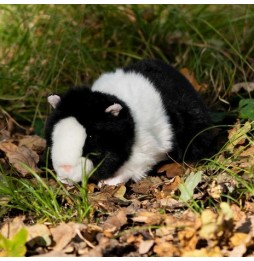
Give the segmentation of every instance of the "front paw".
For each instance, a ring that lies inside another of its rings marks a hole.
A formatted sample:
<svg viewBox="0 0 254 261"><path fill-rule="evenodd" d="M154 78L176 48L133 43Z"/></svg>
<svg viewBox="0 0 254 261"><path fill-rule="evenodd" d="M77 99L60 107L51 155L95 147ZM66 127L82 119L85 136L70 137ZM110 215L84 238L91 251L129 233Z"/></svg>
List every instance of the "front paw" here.
<svg viewBox="0 0 254 261"><path fill-rule="evenodd" d="M100 188L104 185L106 185L104 184L112 186L117 185L122 183L126 183L126 181L119 177L113 177L115 178L104 179L106 180L101 180L98 184L98 185Z"/></svg>

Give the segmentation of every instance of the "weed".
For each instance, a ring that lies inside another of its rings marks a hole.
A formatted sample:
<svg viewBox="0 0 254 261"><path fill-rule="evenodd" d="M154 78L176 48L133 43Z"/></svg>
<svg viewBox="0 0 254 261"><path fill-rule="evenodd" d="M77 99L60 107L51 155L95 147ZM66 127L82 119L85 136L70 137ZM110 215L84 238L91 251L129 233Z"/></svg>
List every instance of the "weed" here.
<svg viewBox="0 0 254 261"><path fill-rule="evenodd" d="M29 169L30 174L32 175L33 179L21 179L12 175L8 176L3 175L3 181L0 185L0 195L5 197L5 202L2 207L8 210L15 209L27 213L27 212L36 218L46 221L56 222L72 220L76 220L80 222L89 214L90 207L87 196L87 187L75 186L74 193L71 192L59 181L51 170L47 170L51 177L51 181L47 178L43 179L31 169Z"/></svg>
<svg viewBox="0 0 254 261"><path fill-rule="evenodd" d="M193 71L198 81L207 84L209 96L208 104L218 103L218 97L226 99L230 93L230 89L235 82L245 82L253 78L253 70L252 59L254 51L253 44L253 27L254 7L246 5L80 5L0 5L1 22L0 33L1 42L0 53L1 67L0 86L0 98L5 109L12 112L17 120L25 121L34 127L44 121L48 110L45 97L50 93L62 91L71 85L90 84L101 73L146 57L158 58L169 62L179 68L188 67Z"/></svg>

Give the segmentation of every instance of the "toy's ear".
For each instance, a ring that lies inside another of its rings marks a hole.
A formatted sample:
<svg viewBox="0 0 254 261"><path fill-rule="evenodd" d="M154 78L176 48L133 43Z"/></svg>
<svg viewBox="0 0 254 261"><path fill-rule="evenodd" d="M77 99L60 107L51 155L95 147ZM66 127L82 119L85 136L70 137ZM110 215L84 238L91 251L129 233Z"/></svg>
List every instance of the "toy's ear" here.
<svg viewBox="0 0 254 261"><path fill-rule="evenodd" d="M105 111L106 113L110 113L114 116L117 117L122 109L123 108L120 104L116 103L112 104L114 105L110 105L108 108L107 107Z"/></svg>
<svg viewBox="0 0 254 261"><path fill-rule="evenodd" d="M59 103L61 99L60 96L56 95L49 95L47 99L50 104L53 108L56 108L57 104Z"/></svg>

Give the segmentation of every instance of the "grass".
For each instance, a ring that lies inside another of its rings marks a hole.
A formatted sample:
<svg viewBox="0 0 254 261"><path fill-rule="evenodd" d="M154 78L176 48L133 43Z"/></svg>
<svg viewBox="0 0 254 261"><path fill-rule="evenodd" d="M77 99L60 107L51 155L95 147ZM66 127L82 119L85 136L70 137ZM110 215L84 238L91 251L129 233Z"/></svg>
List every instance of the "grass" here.
<svg viewBox="0 0 254 261"><path fill-rule="evenodd" d="M42 135L43 125L49 110L46 100L48 94L60 92L67 89L70 85L91 84L96 77L101 73L143 58L149 57L162 59L172 64L178 68L186 67L193 72L197 80L205 86L205 92L204 97L210 106L227 113L233 110L230 104L232 97L230 90L235 83L252 81L254 76L254 29L253 25L254 9L253 5L0 5L0 101L2 109L10 114L20 123L33 127L36 133ZM0 194L6 196L10 208L18 209L22 211L31 211L35 216L50 220L64 221L72 219L80 221L86 216L89 210L85 184L77 188L79 194L73 194L58 182L56 186L50 186L36 173L32 171L36 184L32 184L29 180L4 175L5 181L0 183ZM226 162L219 162L219 156L211 160L209 164L204 164L204 169L211 169L216 173L226 172L241 183L243 191L253 195L253 183L247 182L236 174ZM251 98L251 93L246 95ZM243 97L239 95L238 100ZM220 155L224 153L222 149Z"/></svg>
<svg viewBox="0 0 254 261"><path fill-rule="evenodd" d="M10 210L18 211L22 213L29 213L31 217L38 220L56 223L62 222L73 221L81 222L88 217L90 209L90 205L88 201L87 190L87 185L88 178L85 174L81 185L76 184L72 190L75 192L68 191L60 181L59 182L52 171L47 170L47 178L42 178L31 169L27 167L33 179L32 180L26 179L21 179L14 176L3 176L3 179L0 185L0 200L2 207L0 215L3 215ZM51 180L48 179L50 175Z"/></svg>
<svg viewBox="0 0 254 261"><path fill-rule="evenodd" d="M34 127L44 120L48 110L45 99L47 94L64 90L70 85L89 84L101 73L145 57L151 57L165 60L179 68L186 67L194 71L196 78L201 82L208 85L207 91L210 95L209 104L213 104L218 100L218 96L227 99L230 89L234 83L251 80L253 75L253 40L254 36L252 24L254 16L254 6L238 5L117 5L0 5L1 22L0 33L1 45L0 50L1 70L0 83L1 87L0 98L4 107L13 112L16 118L29 124Z"/></svg>

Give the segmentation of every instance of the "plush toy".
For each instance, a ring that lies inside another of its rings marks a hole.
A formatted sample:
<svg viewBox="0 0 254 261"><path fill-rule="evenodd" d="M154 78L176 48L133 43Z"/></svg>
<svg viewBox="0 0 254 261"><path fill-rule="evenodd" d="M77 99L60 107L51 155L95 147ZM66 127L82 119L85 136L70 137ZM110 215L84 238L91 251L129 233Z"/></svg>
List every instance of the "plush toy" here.
<svg viewBox="0 0 254 261"><path fill-rule="evenodd" d="M137 181L146 176L149 171L161 161L171 158L177 161L188 160L195 161L207 155L211 147L212 137L210 131L203 131L211 125L208 111L199 95L185 77L176 70L164 62L156 60L143 60L124 68L102 74L94 83L91 88L85 87L72 87L65 93L61 95L52 95L47 98L53 109L46 122L45 134L53 165L59 179L64 183L70 184L82 181L82 175L88 175L96 166L100 165L93 175L93 179L109 185L124 183L131 179Z"/></svg>

